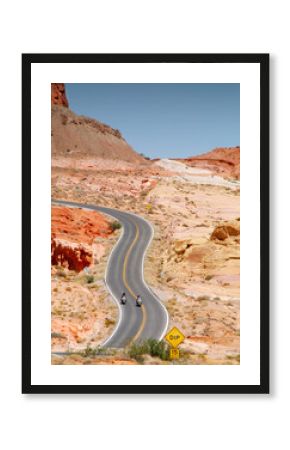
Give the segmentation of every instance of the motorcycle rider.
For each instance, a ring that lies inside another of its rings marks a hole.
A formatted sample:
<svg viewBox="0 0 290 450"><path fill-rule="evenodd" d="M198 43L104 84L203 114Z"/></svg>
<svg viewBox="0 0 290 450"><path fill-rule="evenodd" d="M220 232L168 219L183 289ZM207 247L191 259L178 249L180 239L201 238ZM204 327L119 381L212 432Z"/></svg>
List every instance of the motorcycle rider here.
<svg viewBox="0 0 290 450"><path fill-rule="evenodd" d="M136 300L136 306L141 306L142 304L142 300L140 295L137 295Z"/></svg>
<svg viewBox="0 0 290 450"><path fill-rule="evenodd" d="M127 301L125 292L123 292L121 296L121 303L123 304L127 303L125 302Z"/></svg>

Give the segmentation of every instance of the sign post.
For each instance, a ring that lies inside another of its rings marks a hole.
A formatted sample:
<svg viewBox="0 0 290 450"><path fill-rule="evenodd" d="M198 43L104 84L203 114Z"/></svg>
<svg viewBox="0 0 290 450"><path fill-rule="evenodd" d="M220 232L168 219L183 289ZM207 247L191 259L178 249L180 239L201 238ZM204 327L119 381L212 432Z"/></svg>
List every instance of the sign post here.
<svg viewBox="0 0 290 450"><path fill-rule="evenodd" d="M169 355L171 360L175 359L179 359L180 353L179 354L179 349L177 347L184 341L185 337L181 331L176 327L173 327L167 334L165 337L166 340L170 345L171 346Z"/></svg>

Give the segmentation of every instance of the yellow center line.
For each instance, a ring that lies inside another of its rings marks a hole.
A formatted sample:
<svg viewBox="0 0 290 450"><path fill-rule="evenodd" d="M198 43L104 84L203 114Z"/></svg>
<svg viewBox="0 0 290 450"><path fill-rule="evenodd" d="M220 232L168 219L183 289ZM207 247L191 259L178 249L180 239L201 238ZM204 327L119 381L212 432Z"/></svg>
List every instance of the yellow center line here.
<svg viewBox="0 0 290 450"><path fill-rule="evenodd" d="M136 293L132 290L127 281L127 277L126 275L128 259L132 250L138 239L140 234L139 229L136 223L135 224L136 230L136 234L134 239L129 248L125 256L122 275L124 283L126 287L133 297L133 299L137 297ZM141 305L142 315L142 321L139 329L131 341L134 341L138 339L144 328L147 316L146 310L143 304Z"/></svg>

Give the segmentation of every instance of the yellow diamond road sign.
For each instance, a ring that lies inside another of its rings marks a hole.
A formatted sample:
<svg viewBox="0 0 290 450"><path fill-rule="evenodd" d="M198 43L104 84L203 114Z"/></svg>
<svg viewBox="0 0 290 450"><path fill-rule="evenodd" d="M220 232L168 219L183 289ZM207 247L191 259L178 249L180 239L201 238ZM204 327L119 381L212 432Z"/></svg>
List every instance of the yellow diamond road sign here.
<svg viewBox="0 0 290 450"><path fill-rule="evenodd" d="M167 334L165 337L165 338L170 345L174 348L176 348L184 341L185 337L180 330L179 330L175 327L173 327Z"/></svg>

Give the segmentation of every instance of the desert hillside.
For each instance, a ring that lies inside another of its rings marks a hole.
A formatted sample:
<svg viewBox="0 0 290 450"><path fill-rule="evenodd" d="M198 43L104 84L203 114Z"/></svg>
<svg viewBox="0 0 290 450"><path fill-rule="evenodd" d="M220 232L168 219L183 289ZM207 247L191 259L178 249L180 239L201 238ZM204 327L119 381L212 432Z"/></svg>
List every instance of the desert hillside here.
<svg viewBox="0 0 290 450"><path fill-rule="evenodd" d="M60 83L52 84L51 128L52 157L60 159L66 157L81 159L99 158L116 161L120 160L135 164L143 163L148 164L146 160L139 154L135 152L131 146L124 139L119 131L103 123L91 118L79 116L68 108L68 102L66 97L64 85Z"/></svg>

